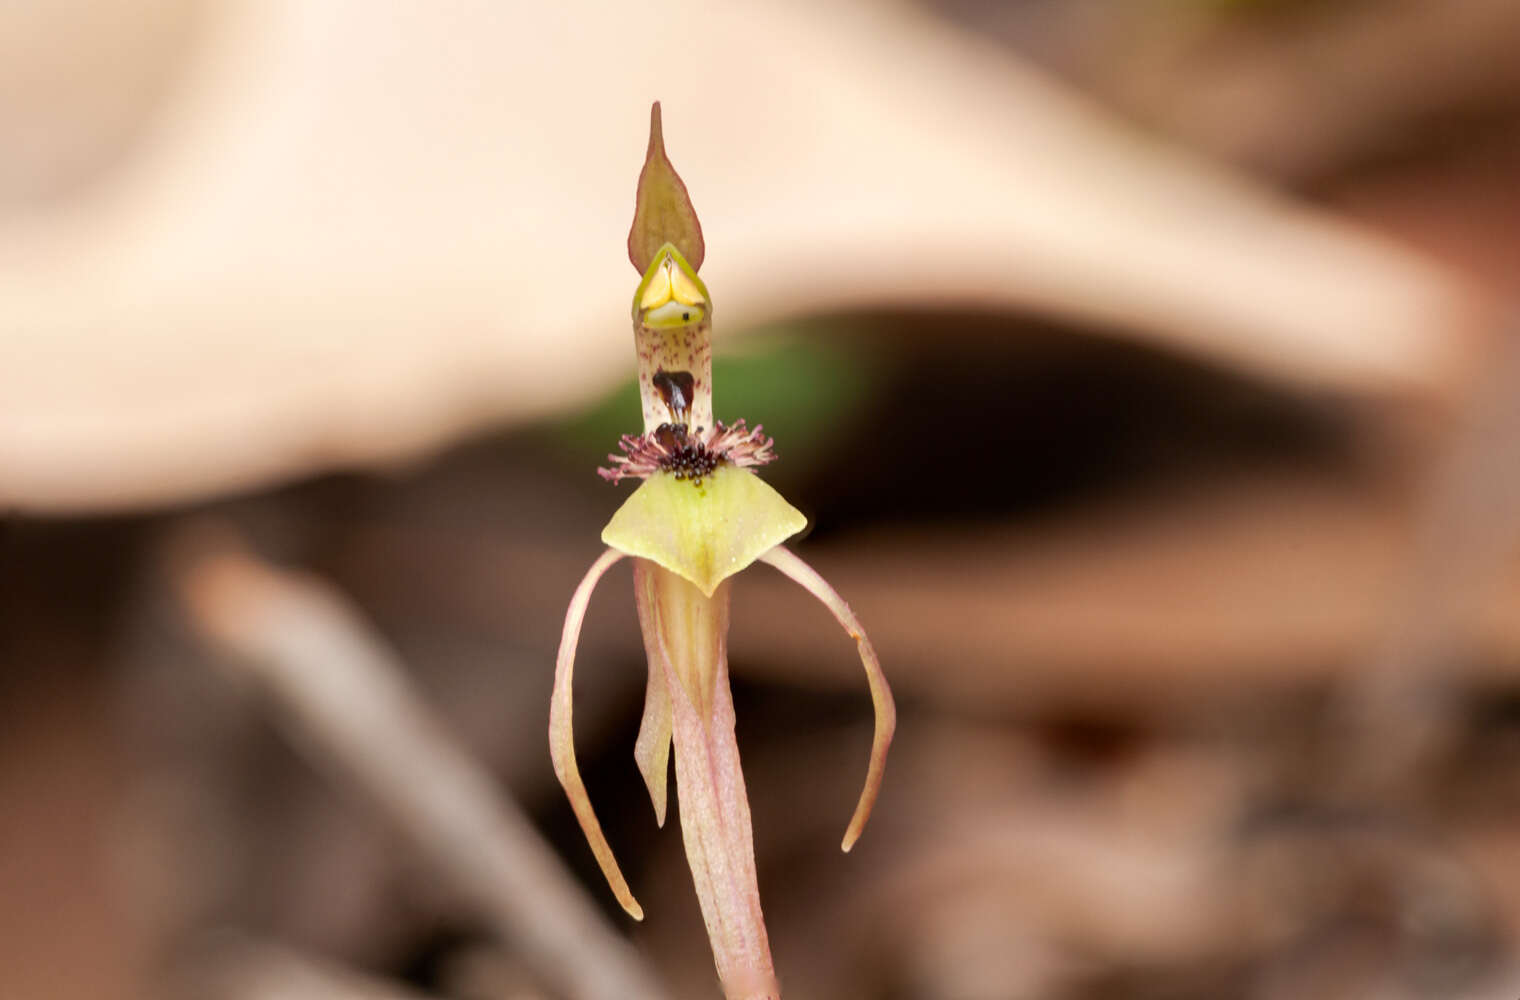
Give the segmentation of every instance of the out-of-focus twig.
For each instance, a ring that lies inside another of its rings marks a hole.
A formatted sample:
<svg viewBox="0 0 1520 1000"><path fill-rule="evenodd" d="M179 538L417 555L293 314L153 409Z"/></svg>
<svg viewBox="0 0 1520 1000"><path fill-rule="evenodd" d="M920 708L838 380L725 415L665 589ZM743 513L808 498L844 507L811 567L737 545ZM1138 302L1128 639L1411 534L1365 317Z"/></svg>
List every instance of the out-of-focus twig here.
<svg viewBox="0 0 1520 1000"><path fill-rule="evenodd" d="M313 762L351 777L414 840L426 856L550 987L575 998L657 998L666 995L632 948L609 928L526 818L495 787L489 775L453 741L410 688L401 665L342 597L318 580L269 567L228 541L187 539L173 572L195 628L231 654L239 670L269 694Z"/></svg>

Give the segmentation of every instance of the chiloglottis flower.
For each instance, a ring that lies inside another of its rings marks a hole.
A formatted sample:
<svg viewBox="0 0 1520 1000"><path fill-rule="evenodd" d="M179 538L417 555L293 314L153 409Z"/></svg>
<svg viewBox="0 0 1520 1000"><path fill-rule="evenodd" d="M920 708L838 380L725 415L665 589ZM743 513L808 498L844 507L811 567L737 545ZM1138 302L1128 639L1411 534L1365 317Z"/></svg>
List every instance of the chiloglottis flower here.
<svg viewBox="0 0 1520 1000"><path fill-rule="evenodd" d="M631 304L644 425L641 435L625 435L601 475L610 481L643 480L601 533L608 548L594 563L570 599L557 663L549 726L552 763L602 871L621 905L637 920L643 915L601 830L577 768L572 735L572 673L579 634L592 591L607 569L624 557L632 558L636 604L649 666L645 707L634 753L661 826L666 815L667 776L672 746L684 844L721 981L730 1000L779 997L758 894L749 808L736 742L726 652L731 577L758 560L778 569L823 603L857 644L875 708L875 730L865 784L841 845L848 852L862 832L878 793L895 724L894 702L872 646L850 608L820 575L780 543L804 528L805 518L753 471L774 459L771 439L739 420L728 426L713 419L710 340L712 304L698 271L705 255L701 229L684 186L666 158L657 103L628 243L630 259L642 276Z"/></svg>

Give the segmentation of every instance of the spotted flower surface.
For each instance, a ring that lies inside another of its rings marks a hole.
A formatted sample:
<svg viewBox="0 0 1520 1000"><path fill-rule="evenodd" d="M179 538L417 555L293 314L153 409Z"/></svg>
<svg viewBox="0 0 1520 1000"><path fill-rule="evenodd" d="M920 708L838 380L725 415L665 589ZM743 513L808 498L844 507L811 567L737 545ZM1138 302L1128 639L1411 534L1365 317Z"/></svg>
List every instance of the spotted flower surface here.
<svg viewBox="0 0 1520 1000"><path fill-rule="evenodd" d="M711 300L698 272L706 253L701 228L684 186L666 157L657 103L628 243L630 259L641 275L632 309L644 433L624 436L600 473L608 481L642 480L601 533L608 548L593 564L571 598L558 657L548 728L553 766L601 868L620 904L637 920L644 915L615 861L578 773L572 737L572 679L576 646L591 593L609 567L632 557L636 603L649 667L644 713L633 753L663 827L672 748L683 840L721 983L729 1000L780 998L758 894L749 807L736 742L726 654L730 577L758 561L774 567L822 601L857 644L875 708L875 731L865 784L841 846L848 852L864 828L879 790L896 719L891 693L870 643L852 611L825 580L781 544L805 526L805 517L753 472L776 458L771 439L737 419L730 425L714 420L711 372Z"/></svg>

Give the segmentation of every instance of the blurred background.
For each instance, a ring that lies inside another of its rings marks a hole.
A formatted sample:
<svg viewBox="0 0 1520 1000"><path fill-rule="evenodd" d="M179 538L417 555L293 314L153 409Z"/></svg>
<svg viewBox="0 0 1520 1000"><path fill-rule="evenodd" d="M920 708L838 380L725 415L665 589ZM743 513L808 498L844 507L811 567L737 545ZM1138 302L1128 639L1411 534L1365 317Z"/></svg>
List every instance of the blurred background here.
<svg viewBox="0 0 1520 1000"><path fill-rule="evenodd" d="M763 566L735 580L731 661L764 904L788 998L1494 998L1520 996L1520 367L1509 304L1520 287L1520 7L1509 0L868 0L419 5L353 0L55 0L0 5L0 998L705 997L719 992L675 823L657 831L631 757L646 675L626 569L615 570L593 600L579 659L576 738L591 796L648 918L633 925L612 902L550 769L544 730L563 609L624 494L593 474L621 433L637 430L624 244L652 99L663 101L667 145L703 220L716 311L716 414L765 424L782 456L766 477L810 517L796 550L835 584L869 629L899 700L899 730L874 822L852 855L836 848L867 762L871 709L854 651L822 608Z"/></svg>

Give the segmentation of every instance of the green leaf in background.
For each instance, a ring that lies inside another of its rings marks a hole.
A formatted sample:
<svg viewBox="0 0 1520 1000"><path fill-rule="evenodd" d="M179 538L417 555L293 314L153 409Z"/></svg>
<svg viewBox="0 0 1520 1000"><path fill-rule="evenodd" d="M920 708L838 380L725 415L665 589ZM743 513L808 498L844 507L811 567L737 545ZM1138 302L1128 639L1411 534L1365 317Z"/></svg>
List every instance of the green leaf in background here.
<svg viewBox="0 0 1520 1000"><path fill-rule="evenodd" d="M850 425L881 380L886 367L863 348L869 343L854 336L834 336L849 325L834 321L815 321L758 330L744 338L742 345L714 357L715 415L727 424L743 417L750 425L763 424L781 458L775 471L786 478L796 477L821 456ZM640 402L636 383L630 379L592 407L559 426L567 454L596 465L608 451L614 451L620 435L640 431Z"/></svg>

